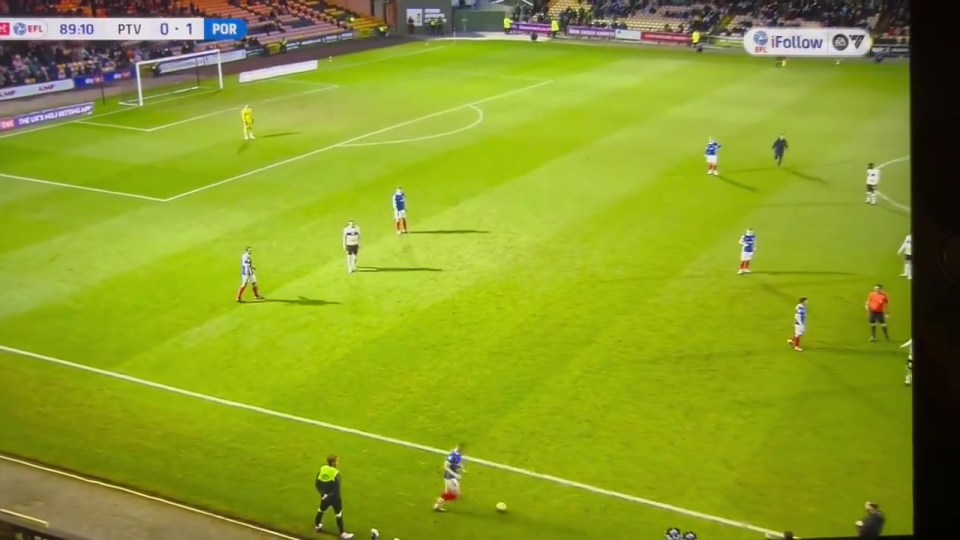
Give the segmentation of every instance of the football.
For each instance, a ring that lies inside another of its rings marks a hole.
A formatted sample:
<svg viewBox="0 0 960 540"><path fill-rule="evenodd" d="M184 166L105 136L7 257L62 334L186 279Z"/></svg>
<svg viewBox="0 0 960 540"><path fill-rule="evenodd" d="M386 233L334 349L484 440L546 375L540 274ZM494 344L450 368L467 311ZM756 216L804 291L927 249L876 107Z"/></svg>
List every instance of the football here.
<svg viewBox="0 0 960 540"><path fill-rule="evenodd" d="M496 505L496 510L499 512L506 512L507 508L507 505L503 502L498 502Z"/></svg>

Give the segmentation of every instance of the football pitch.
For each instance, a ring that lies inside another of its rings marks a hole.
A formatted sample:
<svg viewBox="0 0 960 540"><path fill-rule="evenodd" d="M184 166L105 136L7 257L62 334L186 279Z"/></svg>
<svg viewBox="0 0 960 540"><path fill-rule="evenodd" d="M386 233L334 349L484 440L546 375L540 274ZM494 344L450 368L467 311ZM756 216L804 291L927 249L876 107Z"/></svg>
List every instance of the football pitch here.
<svg viewBox="0 0 960 540"><path fill-rule="evenodd" d="M225 90L178 94L132 110L108 103L91 118L0 138L0 425L0 450L309 537L316 505L313 478L328 453L341 455L347 526L361 538L374 526L390 539L658 538L670 525L697 532L702 540L757 539L764 530L792 529L802 536L849 535L865 500L879 500L888 514L887 534L912 532L911 391L903 386L911 293L896 250L910 226L908 65L799 60L777 70L770 59L661 50L516 42L434 42L324 60L314 72L240 86L229 76ZM442 515L430 511L442 487L440 452L467 441L464 498ZM891 297L891 342L870 343L864 301L874 283L884 283ZM241 251L251 245L265 302L236 304ZM347 274L340 231L352 219L364 232L359 273ZM811 299L804 353L789 349L794 306L802 295ZM395 235L390 197L398 185L407 192L411 235ZM739 237L749 227L758 233L753 275L738 276ZM862 202L867 163L883 164L880 205ZM720 177L707 176L702 152L711 135L721 142ZM257 141L244 142L238 111L248 103L255 112ZM791 145L782 168L777 168L769 146L783 132Z"/></svg>

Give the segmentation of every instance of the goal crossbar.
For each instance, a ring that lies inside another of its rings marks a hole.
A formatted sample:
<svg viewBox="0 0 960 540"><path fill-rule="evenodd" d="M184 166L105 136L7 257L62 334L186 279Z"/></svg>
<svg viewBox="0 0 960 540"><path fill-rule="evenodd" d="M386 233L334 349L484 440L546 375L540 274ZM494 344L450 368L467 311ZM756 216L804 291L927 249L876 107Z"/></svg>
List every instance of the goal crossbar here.
<svg viewBox="0 0 960 540"><path fill-rule="evenodd" d="M214 48L209 50L174 56L140 61L136 62L134 73L137 89L137 96L135 100L125 101L120 101L119 104L125 106L142 107L147 100L195 90L202 88L200 81L200 68L216 66L216 84L217 89L223 90L222 54L219 48ZM190 87L177 86L156 95L145 97L144 92L144 70L155 76L178 72L193 72L194 76Z"/></svg>

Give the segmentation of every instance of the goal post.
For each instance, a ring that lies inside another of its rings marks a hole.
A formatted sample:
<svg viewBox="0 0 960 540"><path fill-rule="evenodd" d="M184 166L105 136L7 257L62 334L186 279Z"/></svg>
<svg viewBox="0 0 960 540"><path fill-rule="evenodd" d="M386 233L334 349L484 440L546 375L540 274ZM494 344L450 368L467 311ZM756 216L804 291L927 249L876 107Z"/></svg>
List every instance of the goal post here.
<svg viewBox="0 0 960 540"><path fill-rule="evenodd" d="M216 89L223 90L222 56L220 49L215 48L204 51L136 62L134 72L137 91L136 100L119 101L120 105L135 107L143 107L147 101L182 93L198 90L205 87L202 78L202 68L216 66L216 78L213 82ZM144 82L145 77L158 77L169 76L174 80L168 84L162 83L157 85ZM155 92L150 89L156 85Z"/></svg>

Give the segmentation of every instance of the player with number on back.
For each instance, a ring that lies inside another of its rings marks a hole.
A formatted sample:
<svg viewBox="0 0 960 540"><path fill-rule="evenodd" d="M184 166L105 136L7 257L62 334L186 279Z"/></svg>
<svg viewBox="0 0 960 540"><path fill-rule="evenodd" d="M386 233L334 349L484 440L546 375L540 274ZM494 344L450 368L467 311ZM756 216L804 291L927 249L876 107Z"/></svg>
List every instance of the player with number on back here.
<svg viewBox="0 0 960 540"><path fill-rule="evenodd" d="M752 229L747 229L745 233L740 237L739 243L741 246L740 266L737 274L748 274L751 272L750 267L751 262L756 249L756 235Z"/></svg>
<svg viewBox="0 0 960 540"><path fill-rule="evenodd" d="M247 247L241 257L241 286L238 292L237 299L238 304L243 302L243 295L247 286L251 284L256 300L263 300L259 293L255 271L252 261L252 247Z"/></svg>
<svg viewBox="0 0 960 540"><path fill-rule="evenodd" d="M718 176L718 154L719 150L722 146L712 137L710 137L705 151L705 155L708 166L707 174L710 175Z"/></svg>
<svg viewBox="0 0 960 540"><path fill-rule="evenodd" d="M399 235L408 233L406 217L406 203L405 194L402 189L403 188L398 187L392 198L394 213L396 232Z"/></svg>
<svg viewBox="0 0 960 540"><path fill-rule="evenodd" d="M807 317L807 305L808 299L805 297L801 297L795 309L794 326L794 334L793 338L788 340L788 344L796 351L802 351L801 344L801 338L804 337Z"/></svg>
<svg viewBox="0 0 960 540"><path fill-rule="evenodd" d="M465 471L463 467L463 457L462 453L465 448L465 444L461 443L449 453L444 462L444 491L434 504L434 510L438 512L444 512L446 503L453 502L459 499L461 495L461 491L460 484L462 475Z"/></svg>
<svg viewBox="0 0 960 540"><path fill-rule="evenodd" d="M865 203L873 205L877 205L878 195L878 188L880 181L880 168L875 167L873 163L869 163L867 169L866 192L866 196Z"/></svg>

